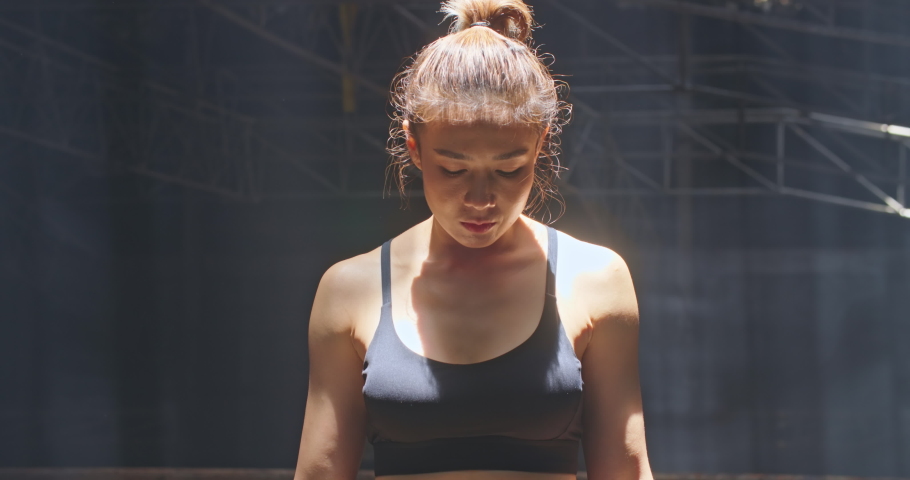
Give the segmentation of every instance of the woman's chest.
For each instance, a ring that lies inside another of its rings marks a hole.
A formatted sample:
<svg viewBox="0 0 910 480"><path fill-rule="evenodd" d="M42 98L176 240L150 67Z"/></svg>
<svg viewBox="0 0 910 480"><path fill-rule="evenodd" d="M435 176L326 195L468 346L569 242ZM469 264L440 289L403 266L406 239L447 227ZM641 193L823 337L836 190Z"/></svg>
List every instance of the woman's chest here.
<svg viewBox="0 0 910 480"><path fill-rule="evenodd" d="M382 307L381 319L365 357L363 373L364 382L363 393L370 419L370 441L416 442L437 438L459 438L491 435L534 440L555 439L565 432L576 432L570 427L576 423L580 410L582 390L581 365L559 319L553 296L545 295L528 334L507 348L467 362L455 362L439 357L441 351L453 352L460 346L450 338L438 339L442 348L427 349L435 345L425 339L431 336L415 329L414 346L408 346L408 332L393 325L390 305ZM467 339L460 350L461 357L483 351L474 345L481 343L488 347L492 342L475 333L476 339Z"/></svg>
<svg viewBox="0 0 910 480"><path fill-rule="evenodd" d="M545 304L545 280L536 276L494 272L487 275L464 278L457 276L418 276L409 281L393 285L391 316L399 339L411 350L423 356L445 362L462 364L482 362L513 349L531 336L538 326Z"/></svg>
<svg viewBox="0 0 910 480"><path fill-rule="evenodd" d="M546 301L546 277L544 272L518 272L509 275L504 273L468 278L400 274L391 284L391 319L397 339L412 352L427 358L453 364L479 363L502 355L516 348L532 336L542 319ZM581 358L587 343L589 319L583 305L571 298L561 298L558 294L551 300L563 330L577 357ZM353 340L355 348L363 360L379 325L382 302L381 292L376 291L357 311Z"/></svg>

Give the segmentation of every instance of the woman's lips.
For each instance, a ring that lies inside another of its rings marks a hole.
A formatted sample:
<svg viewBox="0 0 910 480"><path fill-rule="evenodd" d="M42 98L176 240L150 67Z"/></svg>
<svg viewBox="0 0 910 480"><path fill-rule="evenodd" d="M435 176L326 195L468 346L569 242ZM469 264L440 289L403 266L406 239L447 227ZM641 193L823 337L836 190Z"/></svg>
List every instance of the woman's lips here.
<svg viewBox="0 0 910 480"><path fill-rule="evenodd" d="M495 224L495 222L484 223L480 223L460 222L464 227L473 233L484 233L492 228Z"/></svg>

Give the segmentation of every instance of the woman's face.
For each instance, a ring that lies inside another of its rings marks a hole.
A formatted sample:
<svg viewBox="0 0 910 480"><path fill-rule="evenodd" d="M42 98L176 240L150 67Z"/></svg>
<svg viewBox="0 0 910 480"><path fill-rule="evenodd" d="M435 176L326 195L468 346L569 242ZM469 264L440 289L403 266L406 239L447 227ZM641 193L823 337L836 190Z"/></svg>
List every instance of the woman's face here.
<svg viewBox="0 0 910 480"><path fill-rule="evenodd" d="M546 132L532 126L521 125L501 126L486 124L459 125L430 122L420 126L415 136L409 137L408 146L412 160L422 172L425 197L437 223L454 239L464 246L478 248L488 246L501 237L516 221L524 209L533 185L535 164Z"/></svg>

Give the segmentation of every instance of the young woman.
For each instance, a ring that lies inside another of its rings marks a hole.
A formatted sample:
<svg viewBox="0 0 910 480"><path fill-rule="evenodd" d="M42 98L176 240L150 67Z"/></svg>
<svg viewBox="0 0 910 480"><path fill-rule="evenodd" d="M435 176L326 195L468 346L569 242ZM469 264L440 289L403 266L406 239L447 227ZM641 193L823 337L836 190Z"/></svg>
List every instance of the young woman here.
<svg viewBox="0 0 910 480"><path fill-rule="evenodd" d="M374 445L376 477L383 480L567 480L576 478L579 443L583 447L589 480L652 480L646 450L638 369L638 309L630 274L623 260L609 249L580 241L528 217L550 194L556 173L555 142L569 107L558 99L556 82L528 42L532 23L531 10L520 0L450 0L442 10L454 19L451 33L424 48L398 78L392 95L399 114L392 129L399 148L393 149L400 188L405 184L407 169L417 168L432 216L370 252L336 263L324 275L317 290L309 326L310 378L296 480L355 479L365 436Z"/></svg>

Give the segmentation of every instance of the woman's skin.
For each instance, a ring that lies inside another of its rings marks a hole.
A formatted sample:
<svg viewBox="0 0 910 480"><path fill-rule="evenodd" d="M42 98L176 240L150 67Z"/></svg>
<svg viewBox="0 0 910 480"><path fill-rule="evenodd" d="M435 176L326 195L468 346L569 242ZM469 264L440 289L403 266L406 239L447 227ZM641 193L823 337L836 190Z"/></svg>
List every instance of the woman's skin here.
<svg viewBox="0 0 910 480"><path fill-rule="evenodd" d="M406 346L420 355L449 363L476 363L504 354L524 342L535 330L544 304L547 240L546 226L522 214L533 184L533 172L546 132L532 126L459 125L430 123L409 134L408 145L413 163L422 171L424 191L432 216L393 239L391 253L393 325ZM566 333L581 361L584 384L583 444L589 480L653 480L647 458L638 369L638 307L627 264L610 249L580 241L560 231L557 273L557 306ZM355 479L366 433L362 370L364 356L378 324L381 304L380 248L333 265L324 275L317 290L309 326L310 382L295 480ZM575 475L500 471L459 471L417 475L383 476L379 480L570 480ZM484 233L473 232L461 222L496 223Z"/></svg>

